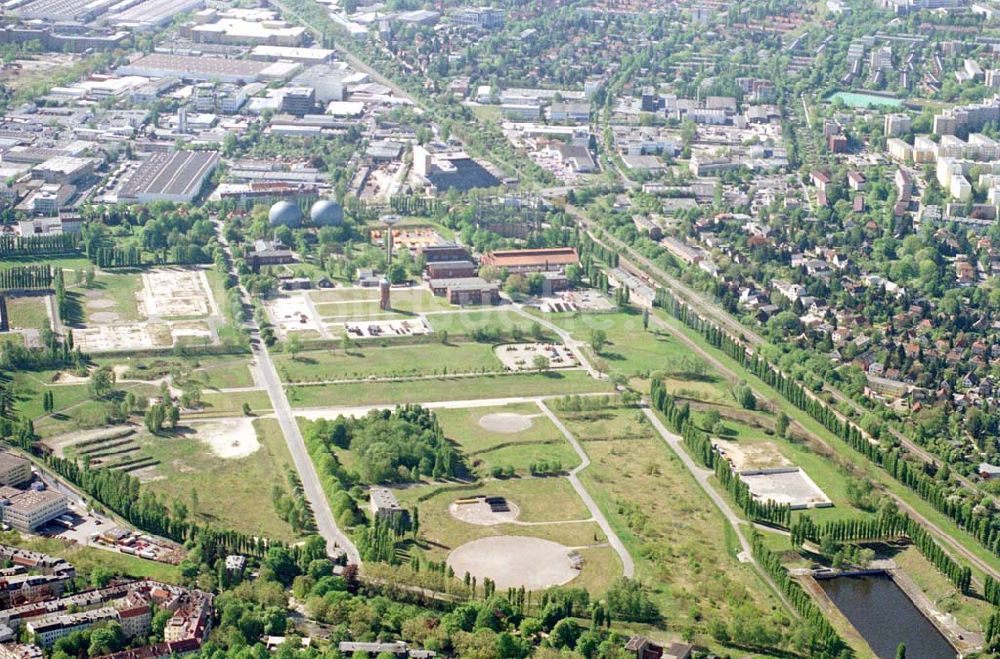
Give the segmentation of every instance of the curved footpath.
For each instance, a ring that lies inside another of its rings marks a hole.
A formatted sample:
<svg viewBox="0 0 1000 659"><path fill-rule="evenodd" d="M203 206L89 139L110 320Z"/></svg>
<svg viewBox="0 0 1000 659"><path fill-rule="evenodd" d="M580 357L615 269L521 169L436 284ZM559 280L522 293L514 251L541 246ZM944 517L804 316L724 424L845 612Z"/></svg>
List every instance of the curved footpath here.
<svg viewBox="0 0 1000 659"><path fill-rule="evenodd" d="M622 563L623 576L629 578L634 577L635 569L634 562L624 545L610 525L603 513L578 478L578 473L588 467L590 463L590 459L572 434L561 421L540 399L535 403L551 422L557 427L574 449L581 461L579 465L569 472L568 478L572 486L590 511L594 519L608 538L608 542L618 555Z"/></svg>

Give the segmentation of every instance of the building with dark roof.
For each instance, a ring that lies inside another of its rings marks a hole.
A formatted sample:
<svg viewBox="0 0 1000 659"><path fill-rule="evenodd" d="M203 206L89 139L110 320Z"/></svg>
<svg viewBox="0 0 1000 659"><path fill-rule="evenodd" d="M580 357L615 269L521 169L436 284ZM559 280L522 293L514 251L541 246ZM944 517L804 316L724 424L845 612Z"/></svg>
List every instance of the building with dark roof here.
<svg viewBox="0 0 1000 659"><path fill-rule="evenodd" d="M426 177L430 183L439 193L452 189L462 192L477 188L490 188L500 186L500 180L484 167L470 157L457 157L446 159L447 167L435 166L427 173Z"/></svg>
<svg viewBox="0 0 1000 659"><path fill-rule="evenodd" d="M428 279L449 279L475 277L476 271L476 266L469 260L458 260L456 261L441 261L428 263L425 268Z"/></svg>
<svg viewBox="0 0 1000 659"><path fill-rule="evenodd" d="M261 266L266 266L293 263L295 259L292 251L279 241L257 240L254 244L253 250L249 253L247 258L253 270L258 271Z"/></svg>
<svg viewBox="0 0 1000 659"><path fill-rule="evenodd" d="M465 278L441 279L430 279L429 286L434 295L447 298L452 304L461 305L494 305L499 303L500 299L498 286L479 277L467 277Z"/></svg>
<svg viewBox="0 0 1000 659"><path fill-rule="evenodd" d="M30 463L27 459L18 456L8 452L0 452L0 485L15 487L21 486L32 479L32 473Z"/></svg>
<svg viewBox="0 0 1000 659"><path fill-rule="evenodd" d="M454 242L447 242L443 243L430 245L424 245L417 248L417 257L423 257L425 263L429 263L449 261L471 260L471 257L466 248Z"/></svg>

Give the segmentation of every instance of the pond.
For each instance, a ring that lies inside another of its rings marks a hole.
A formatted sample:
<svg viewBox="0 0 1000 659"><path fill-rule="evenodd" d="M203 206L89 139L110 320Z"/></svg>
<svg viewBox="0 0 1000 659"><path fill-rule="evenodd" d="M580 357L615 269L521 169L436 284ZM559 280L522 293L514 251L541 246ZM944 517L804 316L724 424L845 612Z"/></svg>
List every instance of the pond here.
<svg viewBox="0 0 1000 659"><path fill-rule="evenodd" d="M957 656L956 651L947 640L887 574L858 577L841 577L817 580L819 584L838 608L865 639L876 655L882 659L893 659L900 643L905 643L907 659L940 659Z"/></svg>
<svg viewBox="0 0 1000 659"><path fill-rule="evenodd" d="M870 94L839 91L830 96L828 100L839 99L843 101L848 107L857 108L873 107L894 108L902 107L902 102L896 98Z"/></svg>

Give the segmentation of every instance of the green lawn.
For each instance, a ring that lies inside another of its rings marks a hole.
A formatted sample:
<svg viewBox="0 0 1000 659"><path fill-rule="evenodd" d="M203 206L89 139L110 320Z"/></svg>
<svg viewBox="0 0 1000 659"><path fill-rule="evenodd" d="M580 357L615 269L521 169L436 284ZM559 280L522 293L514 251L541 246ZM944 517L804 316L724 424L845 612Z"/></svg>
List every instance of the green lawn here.
<svg viewBox="0 0 1000 659"><path fill-rule="evenodd" d="M57 384L52 381L57 371L39 371L35 372L21 372L14 374L12 384L16 408L21 415L34 420L36 434L45 437L64 432L105 425L107 402L90 399L88 384ZM122 394L130 391L138 396L155 395L156 387L142 383L120 383L115 388ZM53 391L54 409L52 414L46 415L43 410L43 395L46 390Z"/></svg>
<svg viewBox="0 0 1000 659"><path fill-rule="evenodd" d="M512 466L522 475L526 475L531 464L542 460L550 462L557 461L567 470L579 465L579 458L557 428L542 414L538 407L532 404L516 404L504 406L457 409L442 409L434 411L447 438L460 446L470 465L482 475L487 475L493 466ZM526 430L512 433L491 431L479 425L479 421L483 416L497 413L508 413L530 416L532 425Z"/></svg>
<svg viewBox="0 0 1000 659"><path fill-rule="evenodd" d="M312 291L307 294L313 299L315 304L335 302L341 302L370 300L374 301L379 299L379 293L377 288L342 288Z"/></svg>
<svg viewBox="0 0 1000 659"><path fill-rule="evenodd" d="M258 414L271 412L271 404L270 399L266 391L248 391L244 392L214 393L212 392L202 393L202 408L195 413L191 413L185 416L238 416L242 414L242 407L244 402L249 404L253 413Z"/></svg>
<svg viewBox="0 0 1000 659"><path fill-rule="evenodd" d="M582 443L592 441L625 440L650 437L650 429L648 422L640 410L625 408L612 408L592 411L572 412L558 410L551 406L577 440Z"/></svg>
<svg viewBox="0 0 1000 659"><path fill-rule="evenodd" d="M354 289L342 290L334 289L317 291L309 293L321 316L363 315L378 312L378 291L374 289ZM400 289L393 288L390 297L392 310L408 313L422 313L430 311L455 309L445 298L434 296L429 290L422 288Z"/></svg>
<svg viewBox="0 0 1000 659"><path fill-rule="evenodd" d="M279 374L284 382L302 383L328 380L361 379L371 376L402 376L443 374L447 372L462 373L503 370L502 364L493 352L493 346L479 343L431 344L388 346L361 345L346 352L340 349L299 353L294 359L286 354L274 354L274 362Z"/></svg>
<svg viewBox="0 0 1000 659"><path fill-rule="evenodd" d="M404 382L357 383L333 385L291 386L287 388L290 404L297 408L349 406L377 404L398 404L526 396L595 393L608 393L613 390L609 382L594 380L582 371L566 371L543 374L515 374L461 378L441 378Z"/></svg>
<svg viewBox="0 0 1000 659"><path fill-rule="evenodd" d="M207 389L218 389L242 387L249 387L255 385L250 369L249 360L245 358L214 358L207 360L199 358L200 366L193 370L190 377L199 382Z"/></svg>
<svg viewBox="0 0 1000 659"><path fill-rule="evenodd" d="M524 336L529 336L534 321L508 309L477 309L477 310L448 313L437 313L426 316L434 332L448 332L449 336L459 336L468 335L479 329L494 328L509 336L516 327ZM550 332L544 330L543 334L550 339L554 338Z"/></svg>
<svg viewBox="0 0 1000 659"><path fill-rule="evenodd" d="M386 311L381 309L378 300L366 301L315 304L316 312L326 321L351 321L375 318L386 319L393 319L410 317L409 313Z"/></svg>
<svg viewBox="0 0 1000 659"><path fill-rule="evenodd" d="M205 270L206 277L213 296L217 305L221 310L225 308L226 304L226 290L224 284L225 276L213 267Z"/></svg>
<svg viewBox="0 0 1000 659"><path fill-rule="evenodd" d="M168 357L119 358L109 357L95 359L96 364L109 366L124 365L128 367L122 378L149 381L157 380L168 375L173 375L175 383L179 386L188 381L197 382L204 390L253 386L253 379L250 372L248 358L228 355L203 355L188 357Z"/></svg>
<svg viewBox="0 0 1000 659"><path fill-rule="evenodd" d="M50 329L50 323L47 311L46 298L42 297L25 297L21 298L7 298L6 304L10 329Z"/></svg>
<svg viewBox="0 0 1000 659"><path fill-rule="evenodd" d="M684 361L692 359L691 351L676 338L668 334L643 330L641 314L630 312L615 312L598 314L543 314L545 318L567 331L578 340L590 343L592 335L599 331L605 334L607 341L598 356L606 362L611 372L644 380L649 373L658 371L673 375ZM705 376L688 378L674 375L675 383L699 392L700 395L710 395L713 400L724 396L726 387L719 379L709 372ZM595 352L588 346L587 351L593 356Z"/></svg>
<svg viewBox="0 0 1000 659"><path fill-rule="evenodd" d="M286 472L292 461L277 421L273 419L257 419L252 423L261 447L249 456L238 458L222 458L217 456L207 444L193 435L158 437L147 435L137 440L144 451L160 462L155 468L155 478L144 484L145 488L164 496L167 502L180 501L195 513L198 521L255 535L288 541L296 537L290 526L277 516L271 498L272 485L276 483L288 491ZM192 491L197 492L198 507L193 508Z"/></svg>
<svg viewBox="0 0 1000 659"><path fill-rule="evenodd" d="M499 106L491 105L472 105L468 106L478 120L484 122L499 123L501 120L501 110Z"/></svg>
<svg viewBox="0 0 1000 659"><path fill-rule="evenodd" d="M81 302L83 309L85 324L93 324L107 321L95 321L95 314L113 313L118 315L114 322L133 321L143 318L139 312L137 295L143 288L142 279L137 271L109 274L103 272L98 274L93 285L75 285L71 272L66 274L67 284L82 296ZM98 320L106 316L97 316Z"/></svg>

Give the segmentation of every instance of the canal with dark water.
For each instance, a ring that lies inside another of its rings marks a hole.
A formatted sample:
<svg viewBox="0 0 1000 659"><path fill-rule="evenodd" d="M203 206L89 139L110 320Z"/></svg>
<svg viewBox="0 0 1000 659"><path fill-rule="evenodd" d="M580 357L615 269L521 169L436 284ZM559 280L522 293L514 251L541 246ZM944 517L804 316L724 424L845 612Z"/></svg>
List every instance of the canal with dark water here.
<svg viewBox="0 0 1000 659"><path fill-rule="evenodd" d="M864 638L880 659L894 659L897 647L901 643L906 644L906 659L945 659L957 657L957 653L947 640L888 575L874 575L872 576L844 577L816 580L834 603Z"/></svg>

